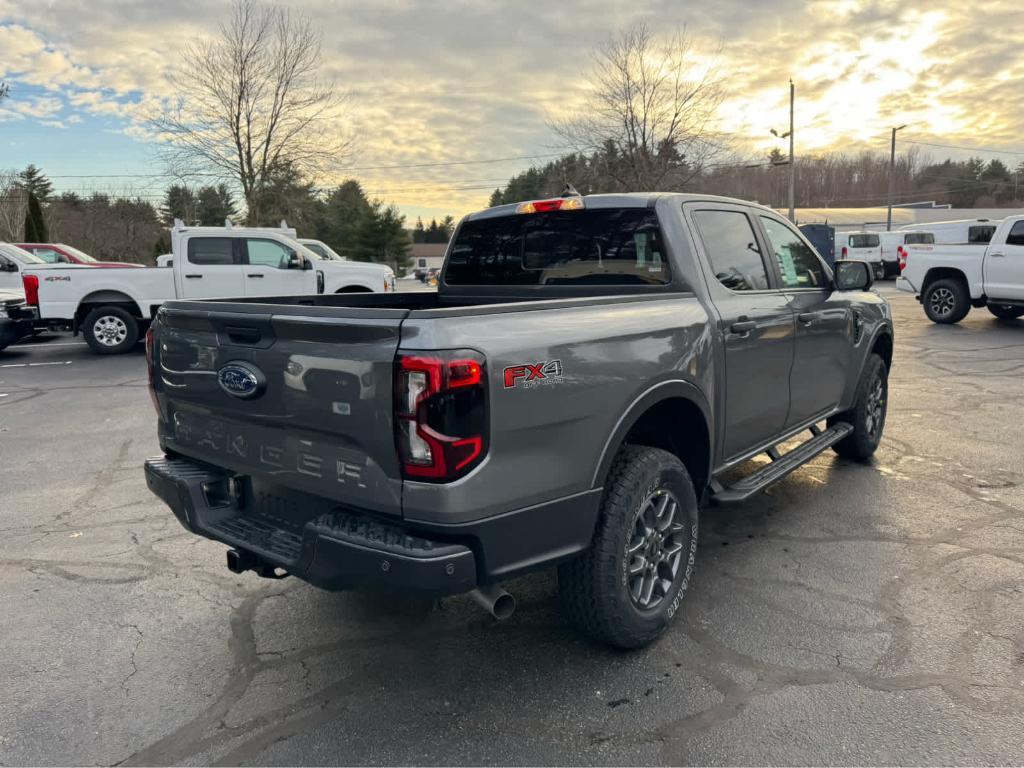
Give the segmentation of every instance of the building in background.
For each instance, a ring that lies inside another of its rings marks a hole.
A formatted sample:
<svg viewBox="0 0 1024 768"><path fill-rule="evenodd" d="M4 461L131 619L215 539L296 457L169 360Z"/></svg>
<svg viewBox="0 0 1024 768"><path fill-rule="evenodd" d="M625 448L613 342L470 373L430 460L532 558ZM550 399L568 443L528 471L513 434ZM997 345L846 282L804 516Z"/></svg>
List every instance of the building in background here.
<svg viewBox="0 0 1024 768"><path fill-rule="evenodd" d="M418 277L430 269L440 269L443 263L445 252L447 248L447 243L413 243L410 252L412 259L412 271Z"/></svg>

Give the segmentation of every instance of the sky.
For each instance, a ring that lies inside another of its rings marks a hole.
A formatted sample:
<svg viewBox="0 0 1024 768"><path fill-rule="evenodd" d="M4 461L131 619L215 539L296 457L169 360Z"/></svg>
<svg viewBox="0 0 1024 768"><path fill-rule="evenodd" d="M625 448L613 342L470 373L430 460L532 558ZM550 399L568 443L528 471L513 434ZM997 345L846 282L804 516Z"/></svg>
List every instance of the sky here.
<svg viewBox="0 0 1024 768"><path fill-rule="evenodd" d="M548 125L586 103L592 50L614 34L644 20L657 31L685 28L700 56L716 56L726 92L715 129L729 140L736 157L753 158L788 146L768 133L788 127L788 79L796 83L795 136L797 154L888 149L890 128L901 124L899 151L915 146L935 157L962 157L973 152L929 145L978 148L985 159L997 157L1013 167L1024 159L1024 35L1018 3L1010 0L891 2L764 0L696 3L673 0L559 0L555 2L501 2L494 0L298 0L284 5L311 18L323 36L322 76L349 95L348 109L334 129L354 139L354 150L319 186L354 176L371 195L395 202L410 218L457 215L486 206L490 192L516 173L567 151ZM193 0L0 0L0 78L11 85L11 97L0 108L0 169L39 165L59 190L129 193L157 201L169 181L142 116L171 93L168 78L186 42L215 34L228 3Z"/></svg>

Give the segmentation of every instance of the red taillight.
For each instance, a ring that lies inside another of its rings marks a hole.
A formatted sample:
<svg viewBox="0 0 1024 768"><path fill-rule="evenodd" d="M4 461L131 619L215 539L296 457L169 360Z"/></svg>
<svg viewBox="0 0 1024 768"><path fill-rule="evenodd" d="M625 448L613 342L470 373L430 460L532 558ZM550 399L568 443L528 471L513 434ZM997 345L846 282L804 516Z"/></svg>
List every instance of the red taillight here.
<svg viewBox="0 0 1024 768"><path fill-rule="evenodd" d="M905 269L907 263L908 253L903 247L904 246L899 246L898 251L898 267L901 272Z"/></svg>
<svg viewBox="0 0 1024 768"><path fill-rule="evenodd" d="M39 278L35 275L23 275L22 279L23 283L26 301L27 305L39 306Z"/></svg>
<svg viewBox="0 0 1024 768"><path fill-rule="evenodd" d="M487 429L486 381L483 358L473 351L435 352L428 355L404 354L397 358L395 396L396 442L404 476L434 482L448 482L465 474L480 463L487 451L486 433Z"/></svg>
<svg viewBox="0 0 1024 768"><path fill-rule="evenodd" d="M145 352L148 381L148 388L152 404L159 415L160 409L154 385L155 380L154 365L154 337L152 325L147 330L145 336Z"/></svg>
<svg viewBox="0 0 1024 768"><path fill-rule="evenodd" d="M848 254L848 250L846 246L843 246L841 252L841 258L844 259L846 258Z"/></svg>

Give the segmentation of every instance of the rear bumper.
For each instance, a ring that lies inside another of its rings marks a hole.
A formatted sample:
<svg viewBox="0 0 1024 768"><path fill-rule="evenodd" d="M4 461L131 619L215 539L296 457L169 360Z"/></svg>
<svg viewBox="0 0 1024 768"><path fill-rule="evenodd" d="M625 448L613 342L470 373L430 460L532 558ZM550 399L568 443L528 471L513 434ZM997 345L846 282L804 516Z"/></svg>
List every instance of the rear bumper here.
<svg viewBox="0 0 1024 768"><path fill-rule="evenodd" d="M20 319L0 318L0 348L3 348L11 344L32 333L34 322L30 319Z"/></svg>
<svg viewBox="0 0 1024 768"><path fill-rule="evenodd" d="M589 546L597 511L598 495L586 494L551 505L534 507L483 521L451 526L387 520L338 506L337 502L286 488L275 494L253 490L252 481L218 468L187 459L160 456L145 461L147 486L172 509L185 529L230 546L316 586L333 591L374 585L433 596L457 594L569 558Z"/></svg>

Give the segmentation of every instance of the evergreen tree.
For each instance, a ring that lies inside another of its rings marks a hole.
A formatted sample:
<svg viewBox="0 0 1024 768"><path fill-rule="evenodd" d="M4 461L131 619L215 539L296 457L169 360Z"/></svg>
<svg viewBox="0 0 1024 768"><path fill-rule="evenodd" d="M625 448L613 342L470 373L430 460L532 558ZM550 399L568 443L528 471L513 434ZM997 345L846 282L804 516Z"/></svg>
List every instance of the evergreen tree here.
<svg viewBox="0 0 1024 768"><path fill-rule="evenodd" d="M421 217L418 217L412 233L412 239L414 243L422 243L426 242L425 238L426 234L422 219Z"/></svg>
<svg viewBox="0 0 1024 768"><path fill-rule="evenodd" d="M348 258L355 259L357 232L363 219L371 213L371 205L359 183L354 180L347 180L329 192L324 203L324 211L321 226L317 233L318 238L330 245L338 254Z"/></svg>
<svg viewBox="0 0 1024 768"><path fill-rule="evenodd" d="M36 195L33 191L29 190L24 230L25 242L30 243L44 243L48 242L48 234L46 224L40 202Z"/></svg>
<svg viewBox="0 0 1024 768"><path fill-rule="evenodd" d="M197 220L197 206L195 194L190 188L184 185L172 185L167 191L159 213L167 226L172 226L175 219L180 219L185 225L194 225Z"/></svg>
<svg viewBox="0 0 1024 768"><path fill-rule="evenodd" d="M404 225L405 219L394 205L385 206L381 200L375 200L370 205L369 212L362 217L356 230L353 254L355 260L385 263L393 267L400 275L408 265L410 241Z"/></svg>
<svg viewBox="0 0 1024 768"><path fill-rule="evenodd" d="M234 218L238 212L232 193L225 184L221 183L216 186L206 186L199 189L196 195L196 214L200 225L207 226L223 226L226 220Z"/></svg>
<svg viewBox="0 0 1024 768"><path fill-rule="evenodd" d="M19 184L25 191L36 196L39 201L46 201L52 193L53 189L52 184L48 178L44 175L40 169L33 164L29 164L19 175Z"/></svg>

